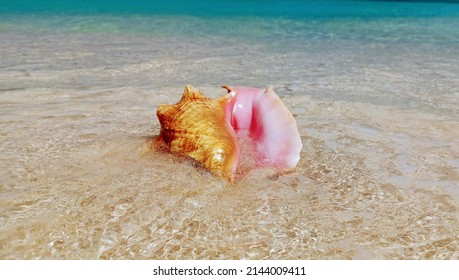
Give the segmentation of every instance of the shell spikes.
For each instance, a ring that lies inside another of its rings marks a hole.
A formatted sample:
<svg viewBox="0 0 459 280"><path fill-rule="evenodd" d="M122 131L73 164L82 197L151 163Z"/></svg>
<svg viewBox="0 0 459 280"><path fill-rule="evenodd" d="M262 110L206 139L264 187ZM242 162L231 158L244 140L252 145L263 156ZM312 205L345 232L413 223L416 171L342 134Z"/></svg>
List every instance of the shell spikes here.
<svg viewBox="0 0 459 280"><path fill-rule="evenodd" d="M187 84L180 102L174 105L159 105L157 109L157 114L161 127L159 138L173 153L188 156L196 160L213 173L232 181L239 162L240 153L236 135L225 117L225 108L234 106L236 99L235 94L229 94L217 99L211 99L205 96L198 90Z"/></svg>

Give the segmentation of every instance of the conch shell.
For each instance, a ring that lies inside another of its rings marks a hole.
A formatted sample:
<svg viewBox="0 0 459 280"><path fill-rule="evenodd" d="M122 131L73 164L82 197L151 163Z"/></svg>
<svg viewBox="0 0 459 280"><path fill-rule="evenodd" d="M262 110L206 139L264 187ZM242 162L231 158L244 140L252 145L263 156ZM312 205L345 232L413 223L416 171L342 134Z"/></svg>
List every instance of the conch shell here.
<svg viewBox="0 0 459 280"><path fill-rule="evenodd" d="M225 118L225 107L235 103L235 97L229 94L218 99L211 99L206 97L198 90L188 85L185 89L181 99L176 105L160 105L157 109L157 114L161 127L159 138L173 153L189 156L202 164L213 173L226 178L232 181L239 162L240 151L235 133Z"/></svg>
<svg viewBox="0 0 459 280"><path fill-rule="evenodd" d="M228 90L227 95L217 99L210 99L191 86L186 86L182 99L176 105L160 105L157 110L157 114L161 127L159 138L173 153L189 156L202 164L213 173L232 181L240 160L240 149L237 136L245 135L250 137L254 141L256 150L259 156L281 169L286 170L294 168L299 161L302 144L295 120L290 112L270 86L265 90L257 88L236 87L222 86Z"/></svg>

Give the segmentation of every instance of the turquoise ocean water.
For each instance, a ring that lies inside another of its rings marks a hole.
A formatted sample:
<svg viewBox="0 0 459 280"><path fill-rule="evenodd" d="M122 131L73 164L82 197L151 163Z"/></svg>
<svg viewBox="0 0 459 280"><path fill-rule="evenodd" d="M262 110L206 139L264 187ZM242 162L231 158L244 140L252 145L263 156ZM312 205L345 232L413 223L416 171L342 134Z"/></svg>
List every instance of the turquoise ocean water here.
<svg viewBox="0 0 459 280"><path fill-rule="evenodd" d="M128 14L161 15L180 15L213 17L218 16L232 17L243 16L302 18L328 18L355 17L366 19L381 17L421 17L444 16L459 16L458 1L371 1L327 0L323 1L297 0L290 1L268 0L243 1L239 0L221 0L213 1L207 0L193 1L179 0L174 2L153 0L115 0L111 1L101 0L79 0L75 1L57 0L38 1L30 0L19 0L15 1L0 1L0 13L25 14L29 13L90 14L115 14L119 15Z"/></svg>
<svg viewBox="0 0 459 280"><path fill-rule="evenodd" d="M320 1L302 0L284 1L276 0L258 1L222 0L212 1L208 0L192 1L179 0L174 2L153 0L115 0L111 1L97 0L59 1L55 0L41 1L26 0L10 1L0 0L0 30L20 28L33 30L54 29L87 32L134 32L170 34L221 35L258 37L280 35L301 39L314 37L318 31L326 34L328 25L343 36L352 36L360 31L360 37L364 38L367 31L363 26L369 23L385 20L399 21L400 33L392 32L393 37L404 36L403 32L410 33L410 28L423 27L420 19L436 19L426 31L423 39L428 39L429 35L438 37L446 34L450 37L459 33L456 23L459 16L459 1L374 1L330 0ZM374 37L380 37L384 30L380 30ZM316 26L325 26L323 30L317 30ZM443 25L442 21L450 21ZM340 23L335 27L333 23Z"/></svg>

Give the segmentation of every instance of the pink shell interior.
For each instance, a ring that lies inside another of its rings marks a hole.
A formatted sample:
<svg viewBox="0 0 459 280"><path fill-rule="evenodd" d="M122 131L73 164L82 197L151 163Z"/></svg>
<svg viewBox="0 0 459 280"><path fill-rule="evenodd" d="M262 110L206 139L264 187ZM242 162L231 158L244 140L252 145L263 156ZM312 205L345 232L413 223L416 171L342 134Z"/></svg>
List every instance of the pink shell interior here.
<svg viewBox="0 0 459 280"><path fill-rule="evenodd" d="M295 120L291 113L271 88L264 89L243 87L226 87L232 98L236 97L236 101L227 104L225 109L227 113L227 120L239 136L248 135L255 143L255 147L259 155L279 168L284 169L290 169L295 167L299 161L302 144Z"/></svg>

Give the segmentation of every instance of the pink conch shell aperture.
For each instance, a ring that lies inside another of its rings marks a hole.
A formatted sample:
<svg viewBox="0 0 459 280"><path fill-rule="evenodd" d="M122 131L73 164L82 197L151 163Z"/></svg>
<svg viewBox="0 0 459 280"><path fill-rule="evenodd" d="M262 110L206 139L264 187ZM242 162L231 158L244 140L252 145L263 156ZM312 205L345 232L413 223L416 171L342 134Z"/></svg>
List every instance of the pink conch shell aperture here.
<svg viewBox="0 0 459 280"><path fill-rule="evenodd" d="M270 86L266 90L257 88L237 87L224 86L230 95L232 91L237 93L237 98L232 110L231 120L231 124L234 130L239 134L243 134L247 135L255 141L257 152L279 168L288 170L294 168L299 161L302 144L295 119L291 113L276 94ZM227 105L232 107L232 104Z"/></svg>
<svg viewBox="0 0 459 280"><path fill-rule="evenodd" d="M255 88L222 86L228 90L227 95L217 99L210 99L191 86L186 86L182 99L176 105L160 105L157 110L157 116L160 122L161 130L158 140L165 144L174 153L188 156L198 161L213 173L232 181L240 161L240 149L237 136L248 136L253 140L257 154L266 161L283 170L293 169L299 161L302 144L295 120L290 112L270 86L266 90Z"/></svg>

